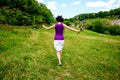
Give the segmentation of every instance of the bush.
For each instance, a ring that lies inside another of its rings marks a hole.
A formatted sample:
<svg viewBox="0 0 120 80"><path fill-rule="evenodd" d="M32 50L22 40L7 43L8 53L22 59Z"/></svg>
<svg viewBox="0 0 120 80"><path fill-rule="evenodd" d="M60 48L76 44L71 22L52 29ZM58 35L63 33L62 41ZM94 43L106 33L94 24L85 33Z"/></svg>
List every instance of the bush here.
<svg viewBox="0 0 120 80"><path fill-rule="evenodd" d="M70 21L64 21L65 24L69 26L71 25Z"/></svg>
<svg viewBox="0 0 120 80"><path fill-rule="evenodd" d="M97 20L87 27L87 29L97 32L102 33L106 30L106 27L102 21L98 19L99 20Z"/></svg>
<svg viewBox="0 0 120 80"><path fill-rule="evenodd" d="M45 5L41 3L39 3L35 0L11 0L3 1L5 0L0 0L0 23L3 24L19 25L32 25L44 23L50 24L54 22L55 21L53 16L51 12L46 6L47 5Z"/></svg>
<svg viewBox="0 0 120 80"><path fill-rule="evenodd" d="M115 35L120 35L120 25L113 25L109 27L108 28L108 29L110 33L110 34Z"/></svg>
<svg viewBox="0 0 120 80"><path fill-rule="evenodd" d="M116 35L120 35L120 26L118 25L112 25L109 20L107 20L103 19L105 20L100 19L102 20L99 19L97 20L91 24L89 25L88 25L87 29L100 33L107 34Z"/></svg>
<svg viewBox="0 0 120 80"><path fill-rule="evenodd" d="M110 32L107 30L102 33L110 35Z"/></svg>
<svg viewBox="0 0 120 80"><path fill-rule="evenodd" d="M41 15L31 15L29 14L16 9L17 10L5 9L7 8L0 10L0 23L3 24L8 23L6 24L16 25L20 25L18 26L25 25L32 25L39 24L43 23L43 16Z"/></svg>

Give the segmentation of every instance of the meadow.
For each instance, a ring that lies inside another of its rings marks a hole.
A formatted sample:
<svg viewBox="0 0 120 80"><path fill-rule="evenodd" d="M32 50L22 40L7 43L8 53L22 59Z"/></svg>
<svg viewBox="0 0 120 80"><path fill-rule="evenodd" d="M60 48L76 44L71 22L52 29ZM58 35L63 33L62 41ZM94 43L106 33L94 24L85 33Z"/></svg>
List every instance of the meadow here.
<svg viewBox="0 0 120 80"><path fill-rule="evenodd" d="M29 26L10 26L0 25L0 80L120 80L120 36L113 36L102 34L87 30L85 30L78 34L74 32L67 30L65 30L65 44L63 49L62 60L62 66L58 66L58 60L57 62L56 52L53 46L54 30L54 29L50 30L46 30L41 27L38 29L33 29Z"/></svg>

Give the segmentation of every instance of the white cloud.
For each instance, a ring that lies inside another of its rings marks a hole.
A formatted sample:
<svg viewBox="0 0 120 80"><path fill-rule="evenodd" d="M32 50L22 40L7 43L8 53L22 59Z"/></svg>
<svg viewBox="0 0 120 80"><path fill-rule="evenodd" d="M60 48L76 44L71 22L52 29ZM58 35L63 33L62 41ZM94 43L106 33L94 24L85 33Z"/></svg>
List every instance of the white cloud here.
<svg viewBox="0 0 120 80"><path fill-rule="evenodd" d="M116 6L115 2L118 0L109 0L108 3L109 4L105 7L110 8L115 7Z"/></svg>
<svg viewBox="0 0 120 80"><path fill-rule="evenodd" d="M62 4L62 8L63 6L64 8L68 6L66 4Z"/></svg>
<svg viewBox="0 0 120 80"><path fill-rule="evenodd" d="M109 0L108 3L108 4L112 4L111 5L115 3L117 0Z"/></svg>
<svg viewBox="0 0 120 80"><path fill-rule="evenodd" d="M80 1L77 1L73 2L74 5L76 5L80 4Z"/></svg>
<svg viewBox="0 0 120 80"><path fill-rule="evenodd" d="M58 4L54 1L50 1L52 2L47 2L47 8L53 11L57 9L56 4Z"/></svg>
<svg viewBox="0 0 120 80"><path fill-rule="evenodd" d="M104 7L104 8L116 8L117 6L119 6L120 3L119 4L117 2L120 2L120 0L109 0L108 2L102 1L103 0L95 1L95 2L88 2L86 4L87 7L95 7L96 8L96 7ZM116 3L117 3L117 4Z"/></svg>
<svg viewBox="0 0 120 80"><path fill-rule="evenodd" d="M50 1L52 2L47 2L46 4L47 8L51 10L52 14L54 14L55 16L57 9L57 3L54 1Z"/></svg>
<svg viewBox="0 0 120 80"><path fill-rule="evenodd" d="M87 2L86 5L88 7L104 7L108 4L106 2L102 1L97 1L93 2Z"/></svg>
<svg viewBox="0 0 120 80"><path fill-rule="evenodd" d="M44 0L35 0L38 1L40 3L44 3Z"/></svg>

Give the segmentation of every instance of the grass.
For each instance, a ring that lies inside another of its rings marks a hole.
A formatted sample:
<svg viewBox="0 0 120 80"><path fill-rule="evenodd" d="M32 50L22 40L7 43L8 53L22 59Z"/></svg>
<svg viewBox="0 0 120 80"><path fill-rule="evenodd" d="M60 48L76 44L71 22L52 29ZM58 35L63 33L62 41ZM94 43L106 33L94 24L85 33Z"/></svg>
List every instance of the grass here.
<svg viewBox="0 0 120 80"><path fill-rule="evenodd" d="M91 31L85 30L79 34L75 34L77 33L71 31L65 30L65 43L62 56L62 61L63 65L62 66L58 66L57 58L56 57L56 53L53 47L54 30L50 30L48 31L42 28L35 30L25 26L17 27L19 26L10 26L8 27L4 25L0 25L0 80L119 80L120 78L120 36L113 36L96 33Z"/></svg>

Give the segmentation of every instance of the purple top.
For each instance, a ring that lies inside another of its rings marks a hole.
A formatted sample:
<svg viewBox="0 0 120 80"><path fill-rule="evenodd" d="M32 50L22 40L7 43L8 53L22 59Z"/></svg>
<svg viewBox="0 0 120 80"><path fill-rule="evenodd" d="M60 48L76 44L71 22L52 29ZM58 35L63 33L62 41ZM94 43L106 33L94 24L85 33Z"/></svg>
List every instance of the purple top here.
<svg viewBox="0 0 120 80"><path fill-rule="evenodd" d="M56 24L55 27L55 35L54 40L64 40L64 33L63 35L64 28L63 24Z"/></svg>

